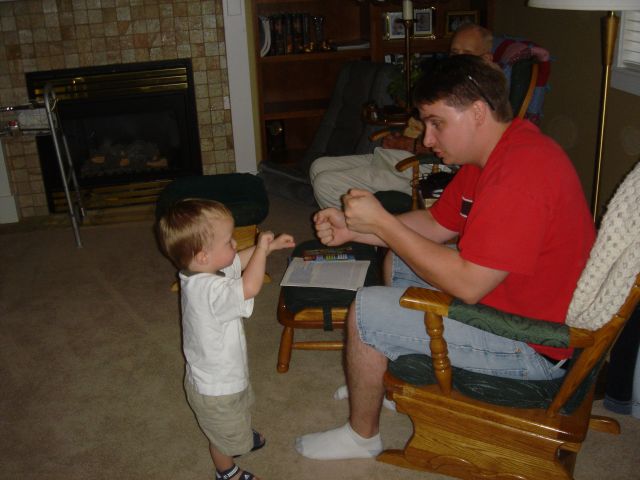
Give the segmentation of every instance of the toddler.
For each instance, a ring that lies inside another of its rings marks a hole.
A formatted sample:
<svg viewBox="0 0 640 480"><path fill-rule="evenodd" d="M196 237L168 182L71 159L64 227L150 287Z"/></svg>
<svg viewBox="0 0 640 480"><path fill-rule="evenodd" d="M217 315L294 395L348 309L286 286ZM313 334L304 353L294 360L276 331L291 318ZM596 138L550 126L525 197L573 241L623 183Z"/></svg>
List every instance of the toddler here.
<svg viewBox="0 0 640 480"><path fill-rule="evenodd" d="M285 233L277 237L271 232L261 232L256 245L238 252L233 238L234 220L229 210L221 203L209 200L187 199L175 204L158 222L157 229L160 245L164 252L180 271L183 348L186 360L185 389L188 402L209 442L209 449L216 471L216 478L226 480L248 480L258 478L235 465L233 457L261 448L266 440L251 428L250 407L253 401L253 394L249 383L246 344L242 319L251 315L255 297L261 289L265 272L266 257L274 250L294 247L294 239Z"/></svg>

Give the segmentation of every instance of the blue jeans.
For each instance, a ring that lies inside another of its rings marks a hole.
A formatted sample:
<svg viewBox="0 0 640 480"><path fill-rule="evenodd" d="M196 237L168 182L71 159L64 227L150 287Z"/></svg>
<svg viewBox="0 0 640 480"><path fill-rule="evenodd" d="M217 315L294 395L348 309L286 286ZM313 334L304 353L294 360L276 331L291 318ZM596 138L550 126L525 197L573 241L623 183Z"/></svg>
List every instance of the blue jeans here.
<svg viewBox="0 0 640 480"><path fill-rule="evenodd" d="M359 290L355 300L357 324L361 340L379 351L391 360L395 360L398 356L414 353L430 354L429 339L425 329L423 312L404 308L399 305L399 299L408 286L433 288L414 274L404 262L394 255L393 262L392 287L366 287ZM445 317L444 322L444 338L447 342L449 358L453 366L490 375L509 378L529 380L546 380L562 377L565 372L556 364L550 362L525 343L498 336Z"/></svg>

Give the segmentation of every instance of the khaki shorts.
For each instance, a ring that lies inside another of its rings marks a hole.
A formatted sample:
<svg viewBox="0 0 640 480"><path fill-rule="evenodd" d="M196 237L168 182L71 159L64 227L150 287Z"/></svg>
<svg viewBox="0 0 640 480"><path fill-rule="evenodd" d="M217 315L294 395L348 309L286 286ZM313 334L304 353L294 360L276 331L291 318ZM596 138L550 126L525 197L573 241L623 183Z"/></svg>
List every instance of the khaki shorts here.
<svg viewBox="0 0 640 480"><path fill-rule="evenodd" d="M250 408L254 401L254 397L251 386L239 393L219 396L209 396L200 394L186 378L184 384L188 402L195 415L200 428L214 447L223 454L228 456L239 455L249 452L253 447L253 435L251 425L251 417Z"/></svg>

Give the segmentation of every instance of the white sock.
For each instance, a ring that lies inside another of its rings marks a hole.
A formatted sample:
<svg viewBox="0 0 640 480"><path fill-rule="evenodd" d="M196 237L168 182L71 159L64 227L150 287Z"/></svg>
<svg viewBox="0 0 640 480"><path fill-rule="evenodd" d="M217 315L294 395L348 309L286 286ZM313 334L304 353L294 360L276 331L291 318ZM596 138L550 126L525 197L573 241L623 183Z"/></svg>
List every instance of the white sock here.
<svg viewBox="0 0 640 480"><path fill-rule="evenodd" d="M302 455L310 459L330 460L360 458L372 458L378 455L382 450L382 444L379 432L375 437L367 438L362 437L353 430L348 422L344 426L328 431L309 434L303 436L296 439L295 448Z"/></svg>
<svg viewBox="0 0 640 480"><path fill-rule="evenodd" d="M334 392L333 397L336 400L341 400L349 398L349 393L347 385L342 385ZM383 406L389 410L393 411L397 411L395 402L386 398L386 395L383 400Z"/></svg>

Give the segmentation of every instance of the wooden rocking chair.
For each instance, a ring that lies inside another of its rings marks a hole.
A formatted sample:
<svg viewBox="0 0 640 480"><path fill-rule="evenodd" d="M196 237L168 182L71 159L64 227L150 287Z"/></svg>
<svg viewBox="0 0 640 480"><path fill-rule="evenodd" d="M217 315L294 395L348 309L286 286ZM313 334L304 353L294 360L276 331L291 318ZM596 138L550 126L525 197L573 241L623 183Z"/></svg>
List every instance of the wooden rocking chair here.
<svg viewBox="0 0 640 480"><path fill-rule="evenodd" d="M378 460L409 468L430 471L465 479L571 479L576 459L589 428L619 434L619 426L615 420L591 415L595 379L605 356L640 300L640 202L640 163L627 177L610 203L588 262L576 288L565 325L519 317L479 305L467 305L441 292L409 287L401 300L401 305L425 312L425 324L430 336L431 358L424 355L408 355L390 363L385 379L387 396L396 402L398 411L409 414L415 431L403 450L388 450L379 455ZM443 315L500 335L531 343L575 348L564 377L550 381L524 381L492 377L452 367L447 356L447 345L443 338Z"/></svg>

